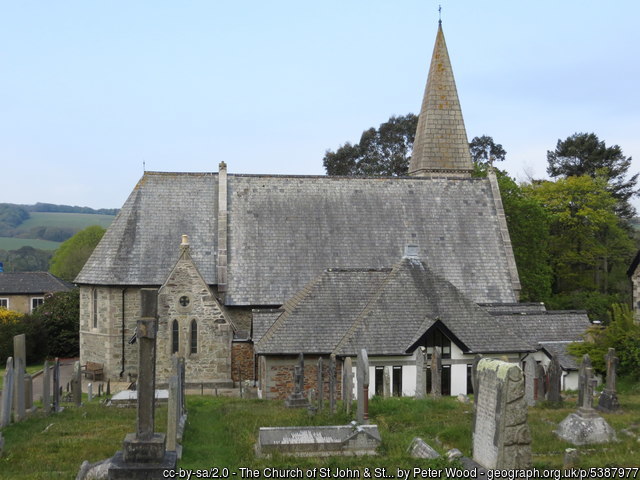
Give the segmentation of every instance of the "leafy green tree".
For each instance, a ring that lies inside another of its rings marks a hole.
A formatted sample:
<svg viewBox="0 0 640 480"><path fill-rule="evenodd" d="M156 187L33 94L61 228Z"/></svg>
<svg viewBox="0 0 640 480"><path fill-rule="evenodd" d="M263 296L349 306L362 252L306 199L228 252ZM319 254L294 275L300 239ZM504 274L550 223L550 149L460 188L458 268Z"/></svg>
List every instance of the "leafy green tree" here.
<svg viewBox="0 0 640 480"><path fill-rule="evenodd" d="M640 379L640 324L634 322L633 313L627 304L612 304L609 316L609 323L605 326L593 326L587 331L584 342L574 343L569 346L569 352L580 359L584 354L589 354L594 368L598 373L606 374L606 368L604 357L607 353L609 348L616 348L616 354L620 360L619 373L624 376L630 375Z"/></svg>
<svg viewBox="0 0 640 480"><path fill-rule="evenodd" d="M629 203L630 198L638 194L637 185L638 173L627 178L631 164L631 157L625 157L619 145L607 147L604 141L600 141L594 133L576 133L563 140L558 140L555 151L547 151L548 173L551 177L565 177L588 175L592 177L603 176L607 181L607 187L617 201L616 213L623 218L629 219L634 216L635 210Z"/></svg>
<svg viewBox="0 0 640 480"><path fill-rule="evenodd" d="M78 274L105 233L105 229L96 225L85 228L74 235L74 236L62 243L55 253L51 261L50 272L59 277L72 282Z"/></svg>
<svg viewBox="0 0 640 480"><path fill-rule="evenodd" d="M24 246L16 250L0 250L0 260L4 265L4 271L9 272L36 271L47 271L52 254L52 251L36 249L30 246Z"/></svg>
<svg viewBox="0 0 640 480"><path fill-rule="evenodd" d="M334 152L330 150L326 151L323 161L324 168L328 175L361 176L402 176L407 174L418 119L416 115L410 113L404 116L393 116L386 122L380 125L377 130L373 127L363 132L359 142L355 144L347 143L341 146Z"/></svg>
<svg viewBox="0 0 640 480"><path fill-rule="evenodd" d="M52 357L74 357L79 355L79 289L74 289L70 291L55 293L46 297L44 303L37 308L31 316L42 325L47 339L47 354Z"/></svg>
<svg viewBox="0 0 640 480"><path fill-rule="evenodd" d="M522 289L520 297L521 301L546 301L551 295L552 272L550 264L549 247L550 234L549 229L549 216L538 200L531 196L529 192L518 184L504 171L494 168L497 177L515 259ZM480 160L475 166L473 175L477 177L486 177L488 164Z"/></svg>
<svg viewBox="0 0 640 480"><path fill-rule="evenodd" d="M479 137L477 136L473 138L469 145L472 161L477 165L488 164L491 160L492 162L499 161L504 161L506 157L506 152L501 144L496 144L491 136L483 135Z"/></svg>
<svg viewBox="0 0 640 480"><path fill-rule="evenodd" d="M560 178L556 182L546 181L536 182L528 187L528 191L548 211L550 222L550 252L554 277L554 293L564 293L576 291L598 291L604 294L610 293L610 277L613 271L624 271L629 262L634 251L634 245L615 213L616 200L607 188L606 178L598 177L585 176Z"/></svg>

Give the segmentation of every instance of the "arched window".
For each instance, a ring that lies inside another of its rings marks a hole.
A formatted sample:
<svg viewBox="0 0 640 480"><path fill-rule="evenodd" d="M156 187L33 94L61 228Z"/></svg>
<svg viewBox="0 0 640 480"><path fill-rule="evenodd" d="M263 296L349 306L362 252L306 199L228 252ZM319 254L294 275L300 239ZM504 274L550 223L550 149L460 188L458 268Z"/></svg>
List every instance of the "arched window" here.
<svg viewBox="0 0 640 480"><path fill-rule="evenodd" d="M172 353L174 353L178 352L179 348L179 327L178 322L179 321L175 320L172 323Z"/></svg>
<svg viewBox="0 0 640 480"><path fill-rule="evenodd" d="M92 316L93 328L97 328L98 318L98 292L96 288L92 288Z"/></svg>
<svg viewBox="0 0 640 480"><path fill-rule="evenodd" d="M191 328L190 349L190 353L193 354L197 353L198 344L197 331L197 323L195 319L193 319L191 323Z"/></svg>

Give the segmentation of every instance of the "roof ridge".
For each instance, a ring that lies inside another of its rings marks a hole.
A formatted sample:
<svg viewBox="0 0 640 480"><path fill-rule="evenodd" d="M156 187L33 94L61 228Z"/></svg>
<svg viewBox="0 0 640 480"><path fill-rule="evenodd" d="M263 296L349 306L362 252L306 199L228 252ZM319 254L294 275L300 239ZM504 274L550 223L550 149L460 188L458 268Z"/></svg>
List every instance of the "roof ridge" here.
<svg viewBox="0 0 640 480"><path fill-rule="evenodd" d="M272 324L256 344L256 347L263 344L266 341L271 339L275 333L282 325L290 315L293 310L298 305L307 297L309 293L322 279L325 273L322 273L314 278L297 294L285 303L282 307L283 311Z"/></svg>
<svg viewBox="0 0 640 480"><path fill-rule="evenodd" d="M347 330L343 336L338 342L334 348L332 353L335 354L348 340L355 332L360 325L364 323L364 316L371 311L375 302L379 297L383 290L392 278L398 274L399 267L402 261L394 266L389 272L387 276L381 281L379 286L371 296L370 294L370 298L364 306L360 313L356 315L352 325Z"/></svg>

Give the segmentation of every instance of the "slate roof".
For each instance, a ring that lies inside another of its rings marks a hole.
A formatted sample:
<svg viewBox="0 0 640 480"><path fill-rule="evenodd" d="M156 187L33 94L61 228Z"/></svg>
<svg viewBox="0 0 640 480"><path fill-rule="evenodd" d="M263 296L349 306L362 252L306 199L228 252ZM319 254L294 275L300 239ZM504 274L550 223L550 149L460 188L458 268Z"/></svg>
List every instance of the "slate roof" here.
<svg viewBox="0 0 640 480"><path fill-rule="evenodd" d="M548 311L537 313L496 314L495 319L506 328L512 329L530 345L535 347L540 342L556 342L561 341L570 342L582 340L582 335L591 324L585 311Z"/></svg>
<svg viewBox="0 0 640 480"><path fill-rule="evenodd" d="M532 302L528 303L516 303L494 304L480 304L480 306L492 314L498 314L502 313L511 314L516 314L537 313L546 312L545 304L541 302Z"/></svg>
<svg viewBox="0 0 640 480"><path fill-rule="evenodd" d="M571 342L540 342L539 346L552 357L556 357L558 360L563 370L578 370L579 366L574 357L567 352L567 347Z"/></svg>
<svg viewBox="0 0 640 480"><path fill-rule="evenodd" d="M0 295L43 294L64 291L68 291L74 288L74 285L59 278L48 272L18 272L12 273L4 272L0 274Z"/></svg>
<svg viewBox="0 0 640 480"><path fill-rule="evenodd" d="M489 314L463 295L457 288L416 259L405 258L390 270L334 269L326 271L309 284L284 306L285 311L254 346L257 354L333 353L340 355L353 355L363 347L372 355L393 355L406 354L427 330L439 320L472 352L529 351L529 346L511 331L503 327Z"/></svg>
<svg viewBox="0 0 640 480"><path fill-rule="evenodd" d="M290 176L228 175L228 279L225 305L281 305L326 268L390 268L401 257L407 244L419 245L419 253L437 274L444 276L475 302L512 302L516 300L512 287L505 247L502 241L491 187L487 179L413 178L295 177ZM130 196L76 280L79 284L118 285L162 285L174 263L181 234L189 234L193 259L209 285L216 285L217 211L218 174L168 173L146 172Z"/></svg>

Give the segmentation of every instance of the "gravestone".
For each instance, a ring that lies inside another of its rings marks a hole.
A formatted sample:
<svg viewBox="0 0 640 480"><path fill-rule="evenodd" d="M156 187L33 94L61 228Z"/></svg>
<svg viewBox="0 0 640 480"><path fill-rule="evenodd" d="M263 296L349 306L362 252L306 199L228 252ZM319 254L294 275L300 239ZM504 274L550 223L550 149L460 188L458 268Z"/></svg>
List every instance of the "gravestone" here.
<svg viewBox="0 0 640 480"><path fill-rule="evenodd" d="M528 406L535 406L536 402L535 393L535 386L536 368L537 362L531 357L530 357L524 361L525 387L525 400Z"/></svg>
<svg viewBox="0 0 640 480"><path fill-rule="evenodd" d="M80 363L81 362L77 361L74 363L73 374L71 381L71 393L74 404L79 407L82 403L82 387L81 368Z"/></svg>
<svg viewBox="0 0 640 480"><path fill-rule="evenodd" d="M368 402L369 380L369 363L366 349L361 349L361 350L357 358L357 393L358 391L357 400L357 423L364 424L368 423Z"/></svg>
<svg viewBox="0 0 640 480"><path fill-rule="evenodd" d="M618 410L620 406L617 396L616 385L616 378L617 374L616 371L619 360L615 353L615 348L609 348L608 352L605 356L606 367L607 369L605 387L600 396L598 408L603 411L608 412L612 412Z"/></svg>
<svg viewBox="0 0 640 480"><path fill-rule="evenodd" d="M536 374L534 386L535 386L535 396L536 401L545 400L547 391L547 385L546 378L547 378L544 366L541 364L537 364L536 369Z"/></svg>
<svg viewBox="0 0 640 480"><path fill-rule="evenodd" d="M25 403L25 389L24 376L25 368L21 358L14 358L13 391L13 400L14 422L18 422L25 418L26 414Z"/></svg>
<svg viewBox="0 0 640 480"><path fill-rule="evenodd" d="M31 375L25 374L23 378L24 383L25 401L25 411L31 413L35 410L33 402L33 381Z"/></svg>
<svg viewBox="0 0 640 480"><path fill-rule="evenodd" d="M352 361L351 357L347 357L344 361L343 370L343 376L344 382L342 392L343 396L343 400L345 404L345 410L347 414L350 414L352 406L353 394L353 378Z"/></svg>
<svg viewBox="0 0 640 480"><path fill-rule="evenodd" d="M419 348L415 351L416 361L416 385L415 398L421 399L425 397L426 393L426 389L424 361L424 352Z"/></svg>
<svg viewBox="0 0 640 480"><path fill-rule="evenodd" d="M93 385L90 381L87 386L87 394L88 402L91 402L93 399Z"/></svg>
<svg viewBox="0 0 640 480"><path fill-rule="evenodd" d="M166 447L167 451L175 451L178 458L181 458L181 448L178 444L178 427L181 415L182 415L180 403L179 380L177 375L172 375L169 379L169 395L168 402L167 425L167 438Z"/></svg>
<svg viewBox="0 0 640 480"><path fill-rule="evenodd" d="M323 407L324 393L323 368L323 361L322 357L319 357L317 363L317 387L318 391L317 400L317 404L318 412L322 412Z"/></svg>
<svg viewBox="0 0 640 480"><path fill-rule="evenodd" d="M442 382L441 377L442 366L441 359L441 351L440 347L434 347L431 359L431 393L434 398L438 398L441 397L441 386Z"/></svg>
<svg viewBox="0 0 640 480"><path fill-rule="evenodd" d="M472 385L473 391L474 393L478 391L477 376L477 368L479 363L482 359L483 358L481 354L477 354L474 358L474 360L472 366ZM475 402L474 405L475 407Z"/></svg>
<svg viewBox="0 0 640 480"><path fill-rule="evenodd" d="M13 395L14 380L13 380L15 372L14 373L13 357L8 357L7 359L5 372L3 378L3 385L2 404L0 410L0 429L8 426L11 422Z"/></svg>
<svg viewBox="0 0 640 480"><path fill-rule="evenodd" d="M177 460L176 452L166 451L166 438L164 434L154 432L155 406L155 388L157 317L157 290L142 288L140 292L141 316L137 323L138 365L137 396L137 413L136 432L127 434L123 443L123 450L115 453L108 475L109 480L149 478L162 478L162 471L169 469L175 469Z"/></svg>
<svg viewBox="0 0 640 480"><path fill-rule="evenodd" d="M333 415L336 411L337 394L336 385L336 358L333 354L330 356L329 369L329 401L330 411Z"/></svg>
<svg viewBox="0 0 640 480"><path fill-rule="evenodd" d="M440 457L440 454L429 445L420 437L415 437L407 450L412 458L434 459Z"/></svg>
<svg viewBox="0 0 640 480"><path fill-rule="evenodd" d="M60 398L61 389L60 382L60 362L58 358L55 359L53 374L53 409L54 413L58 413L61 411Z"/></svg>
<svg viewBox="0 0 640 480"><path fill-rule="evenodd" d="M569 415L559 424L558 428L555 432L559 437L575 445L581 445L607 443L616 440L615 432L612 428L597 412L593 407L593 394L595 389L596 381L593 377L592 367L585 367L584 372L585 376L584 389L582 399L582 403L576 412Z"/></svg>
<svg viewBox="0 0 640 480"><path fill-rule="evenodd" d="M476 407L474 411L473 426L473 459L485 468L492 469L522 469L531 467L531 438L527 420L527 407L524 395L524 379L520 367L514 364L492 359L482 359L477 366L477 382L478 386L475 396Z"/></svg>
<svg viewBox="0 0 640 480"><path fill-rule="evenodd" d="M264 355L260 355L258 358L258 376L259 380L258 387L258 394L259 398L266 398L267 392L266 390L267 386L267 372L266 359Z"/></svg>
<svg viewBox="0 0 640 480"><path fill-rule="evenodd" d="M561 389L562 369L556 356L554 356L549 364L548 375L548 388L547 399L549 403L556 405L562 404Z"/></svg>
<svg viewBox="0 0 640 480"><path fill-rule="evenodd" d="M383 398L387 398L391 397L391 366L384 366L383 369Z"/></svg>
<svg viewBox="0 0 640 480"><path fill-rule="evenodd" d="M43 408L45 415L51 414L51 373L49 363L46 359L44 363L43 376L43 387L42 394Z"/></svg>
<svg viewBox="0 0 640 480"><path fill-rule="evenodd" d="M307 408L309 405L307 397L304 394L304 357L302 353L300 353L298 359L298 364L294 366L294 390L285 401L285 406L289 408Z"/></svg>
<svg viewBox="0 0 640 480"><path fill-rule="evenodd" d="M587 379L586 376L586 368L591 368L592 366L589 354L584 354L581 362L579 367L578 376L578 407L582 406L583 402L583 397L586 386Z"/></svg>

